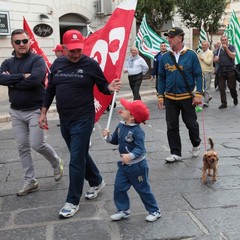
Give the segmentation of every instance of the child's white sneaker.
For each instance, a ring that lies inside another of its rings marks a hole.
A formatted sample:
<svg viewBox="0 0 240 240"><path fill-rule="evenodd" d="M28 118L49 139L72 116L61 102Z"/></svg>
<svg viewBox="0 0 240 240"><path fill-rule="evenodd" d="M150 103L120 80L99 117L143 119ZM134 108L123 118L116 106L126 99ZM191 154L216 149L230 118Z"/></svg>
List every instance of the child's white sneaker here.
<svg viewBox="0 0 240 240"><path fill-rule="evenodd" d="M127 218L130 216L130 210L125 210L127 211L119 211L116 213L110 216L110 218L114 221L116 221Z"/></svg>
<svg viewBox="0 0 240 240"><path fill-rule="evenodd" d="M152 212L154 213L149 213L149 215L144 219L148 222L153 222L160 218L161 216L161 212Z"/></svg>

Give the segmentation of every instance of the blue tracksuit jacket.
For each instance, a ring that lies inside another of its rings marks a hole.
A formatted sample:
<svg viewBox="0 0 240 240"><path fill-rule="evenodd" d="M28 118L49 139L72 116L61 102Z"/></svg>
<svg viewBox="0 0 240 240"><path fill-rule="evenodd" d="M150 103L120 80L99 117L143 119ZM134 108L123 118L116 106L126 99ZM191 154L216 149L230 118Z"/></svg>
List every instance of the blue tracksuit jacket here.
<svg viewBox="0 0 240 240"><path fill-rule="evenodd" d="M176 67L171 57L172 52L168 52L162 56L160 63L158 82L158 98L163 98L164 94L166 99L167 98L174 100L180 100L190 98L192 97L191 92L189 91L181 74ZM192 50L185 48L181 53L178 62L178 64L184 72L190 87L193 92L196 86L196 94L202 94L204 90L204 79L201 68L199 60L196 53Z"/></svg>

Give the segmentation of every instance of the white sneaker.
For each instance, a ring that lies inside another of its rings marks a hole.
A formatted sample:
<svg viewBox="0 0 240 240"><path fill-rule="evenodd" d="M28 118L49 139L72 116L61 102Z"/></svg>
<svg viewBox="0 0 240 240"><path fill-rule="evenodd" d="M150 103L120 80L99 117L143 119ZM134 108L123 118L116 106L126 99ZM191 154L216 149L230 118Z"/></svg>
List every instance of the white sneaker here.
<svg viewBox="0 0 240 240"><path fill-rule="evenodd" d="M79 209L79 205L75 205L71 203L66 202L66 203L62 209L61 209L59 213L59 217L64 218L68 218L73 216Z"/></svg>
<svg viewBox="0 0 240 240"><path fill-rule="evenodd" d="M118 221L119 220L128 218L130 215L130 210L125 210L127 211L119 211L116 213L110 216L110 218L114 221Z"/></svg>
<svg viewBox="0 0 240 240"><path fill-rule="evenodd" d="M89 200L92 199L96 198L99 192L105 187L105 183L103 179L102 181L98 186L90 187L88 191L86 192L85 197L85 198Z"/></svg>
<svg viewBox="0 0 240 240"><path fill-rule="evenodd" d="M164 160L167 162L174 162L178 160L181 160L181 156L175 155L176 154L172 154Z"/></svg>
<svg viewBox="0 0 240 240"><path fill-rule="evenodd" d="M200 150L200 145L196 147L193 147L192 150L192 156L194 157L198 157Z"/></svg>
<svg viewBox="0 0 240 240"><path fill-rule="evenodd" d="M153 222L160 218L161 216L161 212L154 212L152 213L151 213L144 219L148 222Z"/></svg>

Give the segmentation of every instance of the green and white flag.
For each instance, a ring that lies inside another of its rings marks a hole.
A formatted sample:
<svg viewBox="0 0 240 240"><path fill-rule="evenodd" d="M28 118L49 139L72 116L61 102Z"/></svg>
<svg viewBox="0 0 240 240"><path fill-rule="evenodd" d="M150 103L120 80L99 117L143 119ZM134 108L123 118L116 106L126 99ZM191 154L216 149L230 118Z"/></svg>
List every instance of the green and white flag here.
<svg viewBox="0 0 240 240"><path fill-rule="evenodd" d="M162 42L165 42L167 46L167 48L169 48L169 44L167 40L161 37L155 32L153 30L147 23L145 14L144 14L140 27L135 40L135 44L136 46L142 54L149 58L154 59L154 56L160 51L160 47L159 47Z"/></svg>
<svg viewBox="0 0 240 240"><path fill-rule="evenodd" d="M202 42L206 40L208 41L208 37L206 31L204 29L204 24L202 21L200 32L198 44L198 46L196 50L197 54L198 53L202 51Z"/></svg>
<svg viewBox="0 0 240 240"><path fill-rule="evenodd" d="M229 21L228 25L224 32L224 33L228 38L229 43L235 46L236 52L235 64L240 64L240 27L239 22L234 10L233 10L231 15Z"/></svg>

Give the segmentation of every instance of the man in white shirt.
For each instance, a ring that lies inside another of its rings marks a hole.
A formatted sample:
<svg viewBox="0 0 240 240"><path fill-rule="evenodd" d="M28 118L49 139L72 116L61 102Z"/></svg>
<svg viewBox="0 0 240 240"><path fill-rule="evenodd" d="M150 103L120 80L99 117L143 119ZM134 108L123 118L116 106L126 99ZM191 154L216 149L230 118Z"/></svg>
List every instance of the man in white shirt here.
<svg viewBox="0 0 240 240"><path fill-rule="evenodd" d="M209 106L209 102L211 101L212 97L210 93L211 81L212 77L213 63L213 53L209 48L209 42L207 41L203 41L202 44L202 52L198 53L198 57L200 61L200 63L205 80L205 84L206 84L205 88L204 103L203 107L205 108Z"/></svg>
<svg viewBox="0 0 240 240"><path fill-rule="evenodd" d="M130 50L131 55L127 60L124 70L124 73L128 73L129 84L133 94L133 100L141 100L140 91L140 87L142 83L143 75L145 75L149 69L149 68L145 60L140 56L139 57L139 52L137 48L136 47L132 47Z"/></svg>

